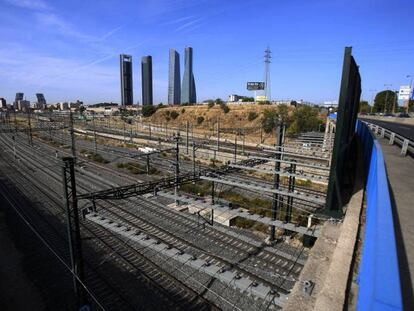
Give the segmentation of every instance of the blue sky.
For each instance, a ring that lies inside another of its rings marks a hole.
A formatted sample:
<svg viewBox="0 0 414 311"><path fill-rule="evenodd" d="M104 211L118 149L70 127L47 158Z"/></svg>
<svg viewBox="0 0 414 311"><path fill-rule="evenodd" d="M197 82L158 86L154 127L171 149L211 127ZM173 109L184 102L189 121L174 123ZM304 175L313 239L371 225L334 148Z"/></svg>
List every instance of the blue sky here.
<svg viewBox="0 0 414 311"><path fill-rule="evenodd" d="M192 46L194 50L194 72L199 100L219 97L226 98L229 94L252 95L245 89L247 81L261 81L264 75L263 52L268 45L272 51L271 78L273 99L302 99L314 102L334 100L338 97L344 46L351 46L362 75L363 97L370 100L373 90L384 90L384 84L392 84L393 89L409 82L405 75L414 74L414 1L410 0L262 0L188 0L126 0L122 1L14 0L0 0L0 96L12 101L16 92L24 92L28 100L35 100L35 92L43 92L48 102L83 100L87 103L106 101L120 101L119 71L119 53L132 54L134 63L134 101L141 100L140 59L143 55L153 55L154 102L167 102L168 48L175 48L180 54L182 68L184 46Z"/></svg>

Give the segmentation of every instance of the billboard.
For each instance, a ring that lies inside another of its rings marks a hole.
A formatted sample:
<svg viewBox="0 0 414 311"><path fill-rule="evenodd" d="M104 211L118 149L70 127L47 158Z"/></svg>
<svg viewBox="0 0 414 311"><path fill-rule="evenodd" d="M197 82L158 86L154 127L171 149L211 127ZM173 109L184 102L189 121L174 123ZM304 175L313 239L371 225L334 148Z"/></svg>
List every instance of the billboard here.
<svg viewBox="0 0 414 311"><path fill-rule="evenodd" d="M400 100L409 100L411 96L411 87L408 85L402 85L404 86L400 86L400 88L398 98Z"/></svg>
<svg viewBox="0 0 414 311"><path fill-rule="evenodd" d="M267 101L267 97L265 96L256 96L256 101L260 101L258 102L263 101Z"/></svg>
<svg viewBox="0 0 414 311"><path fill-rule="evenodd" d="M247 82L247 90L264 90L265 88L265 82Z"/></svg>

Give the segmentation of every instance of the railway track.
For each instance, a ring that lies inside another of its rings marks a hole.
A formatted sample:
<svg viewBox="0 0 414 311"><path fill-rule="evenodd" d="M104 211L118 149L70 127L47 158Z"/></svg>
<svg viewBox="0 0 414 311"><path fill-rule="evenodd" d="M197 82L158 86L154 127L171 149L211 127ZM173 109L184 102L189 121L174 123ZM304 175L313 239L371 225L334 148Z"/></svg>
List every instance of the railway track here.
<svg viewBox="0 0 414 311"><path fill-rule="evenodd" d="M255 243L248 243L243 240L237 239L233 236L224 234L212 229L207 230L208 233L197 231L193 231L195 240L204 238L203 243L217 243L221 248L225 247L230 254L238 253L237 258L231 258L231 255L222 256L212 253L205 252L205 248L197 246L194 242L184 236L185 231L190 226L194 227L195 221L185 216L175 213L164 208L155 207L154 204L142 199L136 199L132 200L124 200L125 208L118 207L113 204L110 206L106 203L104 208L105 212L110 214L114 217L123 221L127 221L131 226L137 226L155 236L175 245L182 243L181 247L186 248L192 248L202 253L201 256L205 256L210 260L216 260L227 266L233 267L239 264L238 270L247 275L252 276L259 280L277 287L282 293L286 293L290 290L294 283L295 279L300 272L302 265L297 262L298 254L293 255L291 260L286 259L286 256L280 256L268 251L262 250L258 251L258 248L251 245ZM83 176L79 180L82 191L87 192L88 187L97 181L87 176ZM258 270L250 269L261 260L264 267L263 277L258 277ZM93 236L95 238L109 232L95 225L93 230L97 230ZM138 216L129 211L134 209L137 204L142 207L140 211L143 216ZM112 237L108 244L121 244L122 239L118 237ZM169 227L169 230L157 224L155 219L163 219ZM56 181L60 181L60 175L50 173ZM269 279L269 272L277 272L272 275L278 280ZM170 228L180 228L179 232ZM117 249L111 249L117 253L121 251ZM54 194L58 195L58 190L56 189ZM157 278L156 283L162 282ZM31 161L26 158L29 163ZM40 165L37 169L41 169ZM250 254L254 254L253 258Z"/></svg>
<svg viewBox="0 0 414 311"><path fill-rule="evenodd" d="M174 309L185 309L204 310L214 308L214 304L208 303L203 299L197 302L198 295L181 283L181 287L177 287L178 282L174 277L167 280L161 280L160 275L166 277L166 273L159 273L163 270L153 264L151 266L148 261L136 256L131 259L131 252L130 248L125 247L124 242L118 237L103 230L98 226L88 226L82 225L82 234L86 240L93 240L96 248L101 250L100 255L110 254L109 256L114 258L119 267L127 268L121 278L117 277L117 273L112 273L106 277L111 280L112 288L109 289L102 286L102 282L96 281L98 274L92 268L102 266L104 262L97 261L96 253L93 254L85 253L86 260L88 264L87 271L91 270L91 273L87 274L87 284L92 285L96 295L103 301L108 302L108 310L124 310L123 306L131 306L125 310L146 309L151 310L154 306L167 307ZM46 198L53 203L45 209L54 216L59 216L62 223L64 220L64 212L62 208L56 208L62 206L59 193L55 189L53 195L44 189L49 188L47 184L37 179L34 186L32 177L26 174L25 180L15 181L32 193L42 193L42 199ZM48 239L58 238L61 239L61 243L56 242L52 245L61 249L67 248L67 242L65 239L65 230L64 226L59 235L48 235ZM31 157L24 155L24 151L18 148L21 159L31 164L39 169L45 169L45 166L41 166L37 163L33 163ZM145 290L144 286L136 286L144 282L150 282L152 286L148 287L146 283L147 290L145 296L137 295ZM119 299L115 299L114 294L121 293L127 298L122 299L123 303L121 304ZM129 284L117 290L115 286L119 287L120 284ZM137 301L137 296L141 296L144 301ZM13 167L16 171L19 167ZM48 226L53 228L57 231L56 227ZM192 293L192 297L189 297L189 293ZM168 286L165 289L162 285ZM135 286L136 291L132 290ZM125 294L128 290L129 295ZM48 174L49 178L52 174ZM153 297L152 302L150 297Z"/></svg>

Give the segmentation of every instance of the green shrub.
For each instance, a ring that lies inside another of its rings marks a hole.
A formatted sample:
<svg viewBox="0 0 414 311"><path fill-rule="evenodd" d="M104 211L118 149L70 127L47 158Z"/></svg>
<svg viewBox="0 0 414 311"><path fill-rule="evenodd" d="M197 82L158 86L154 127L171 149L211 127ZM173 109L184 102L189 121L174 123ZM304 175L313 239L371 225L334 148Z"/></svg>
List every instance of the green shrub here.
<svg viewBox="0 0 414 311"><path fill-rule="evenodd" d="M146 105L142 107L142 113L143 117L149 117L155 113L157 109L152 105Z"/></svg>
<svg viewBox="0 0 414 311"><path fill-rule="evenodd" d="M230 110L230 109L223 101L220 105L220 107L223 111L226 115Z"/></svg>
<svg viewBox="0 0 414 311"><path fill-rule="evenodd" d="M203 123L205 119L204 118L203 116L199 116L197 119L197 124L199 125Z"/></svg>
<svg viewBox="0 0 414 311"><path fill-rule="evenodd" d="M170 113L170 116L174 121L179 115L180 114L175 111L173 111Z"/></svg>
<svg viewBox="0 0 414 311"><path fill-rule="evenodd" d="M185 112L185 108L182 108L181 113L184 114Z"/></svg>
<svg viewBox="0 0 414 311"><path fill-rule="evenodd" d="M255 112L251 111L250 113L249 111L248 117L248 121L251 121L255 120L258 116L259 115Z"/></svg>

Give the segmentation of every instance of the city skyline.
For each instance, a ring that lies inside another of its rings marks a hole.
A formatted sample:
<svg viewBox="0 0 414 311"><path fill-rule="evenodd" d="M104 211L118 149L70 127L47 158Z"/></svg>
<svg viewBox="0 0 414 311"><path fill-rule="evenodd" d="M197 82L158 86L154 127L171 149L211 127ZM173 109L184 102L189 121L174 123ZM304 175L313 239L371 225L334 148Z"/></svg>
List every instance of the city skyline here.
<svg viewBox="0 0 414 311"><path fill-rule="evenodd" d="M414 50L414 42L411 38L410 14L414 9L414 5L411 1L399 0L391 3L386 1L351 1L344 3L333 1L275 3L267 1L244 1L240 3L210 1L176 2L160 1L154 6L149 0L138 4L128 1L124 7L111 3L102 6L76 1L68 2L2 0L0 4L0 35L3 43L0 49L0 95L11 102L18 90L28 94L27 100L35 101L35 93L44 93L50 103L80 99L89 104L105 101L120 102L119 89L119 66L117 59L120 53L153 56L154 103L167 103L168 87L168 48L174 47L181 52L185 46L192 46L197 52L197 60L194 64L194 70L197 74L197 88L199 100L220 97L224 99L230 94L253 95L245 89L245 82L263 80L263 50L268 46L272 51L271 78L273 99L301 99L314 102L337 100L339 92L338 87L343 47L353 45L364 79L363 99L372 99L371 91L385 89L384 84L391 84L395 90L409 82L405 76L414 74L414 66L411 60ZM139 65L133 69L137 80L134 89L137 98L141 98ZM398 15L387 14L396 7L405 7ZM237 16L238 23L231 22L228 16ZM23 18L28 23L20 23Z"/></svg>

